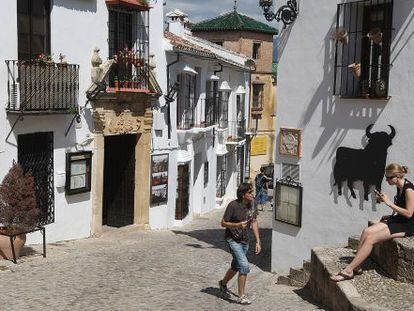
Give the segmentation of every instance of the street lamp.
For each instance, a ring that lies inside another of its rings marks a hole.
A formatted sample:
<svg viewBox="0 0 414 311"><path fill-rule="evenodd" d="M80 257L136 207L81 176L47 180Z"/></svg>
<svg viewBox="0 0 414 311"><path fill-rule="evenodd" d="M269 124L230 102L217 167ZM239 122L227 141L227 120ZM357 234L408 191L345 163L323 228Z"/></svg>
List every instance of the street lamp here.
<svg viewBox="0 0 414 311"><path fill-rule="evenodd" d="M288 0L286 5L281 6L276 13L271 9L273 6L273 0L259 0L259 6L263 8L265 18L268 22L275 20L279 22L281 20L284 24L284 29L288 25L292 24L296 19L299 13L299 8L296 0Z"/></svg>

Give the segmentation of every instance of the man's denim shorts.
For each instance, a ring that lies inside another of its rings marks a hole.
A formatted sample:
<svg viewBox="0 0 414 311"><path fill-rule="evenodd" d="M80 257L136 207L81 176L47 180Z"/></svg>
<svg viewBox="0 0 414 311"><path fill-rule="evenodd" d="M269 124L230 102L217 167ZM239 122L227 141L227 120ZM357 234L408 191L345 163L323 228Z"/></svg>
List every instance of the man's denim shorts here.
<svg viewBox="0 0 414 311"><path fill-rule="evenodd" d="M227 239L227 242L229 246L231 254L232 254L233 258L231 265L231 269L234 271L238 271L241 274L246 275L250 272L249 263L246 256L249 246L248 244L240 243L235 242L233 239Z"/></svg>

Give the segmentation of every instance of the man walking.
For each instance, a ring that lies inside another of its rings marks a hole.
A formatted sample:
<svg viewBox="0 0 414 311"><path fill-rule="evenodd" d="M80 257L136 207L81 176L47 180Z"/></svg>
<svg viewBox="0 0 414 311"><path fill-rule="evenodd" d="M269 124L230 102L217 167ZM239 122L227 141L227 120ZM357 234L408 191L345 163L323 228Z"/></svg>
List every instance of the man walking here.
<svg viewBox="0 0 414 311"><path fill-rule="evenodd" d="M224 214L221 225L226 228L225 233L225 239L229 246L233 259L231 263L231 267L226 273L223 279L219 281L220 293L228 295L227 284L238 272L238 302L241 304L250 304L251 302L245 294L245 288L247 275L250 271L249 264L246 255L249 247L248 228L252 228L256 240L255 253L259 254L261 250L258 222L256 218L258 213L253 204L254 196L251 183L241 183L237 190L237 199L229 203Z"/></svg>
<svg viewBox="0 0 414 311"><path fill-rule="evenodd" d="M258 205L258 210L263 211L265 205L268 200L268 192L267 194L268 188L268 182L270 179L264 174L265 170L263 166L260 169L260 173L256 175L255 179L256 195L256 202Z"/></svg>

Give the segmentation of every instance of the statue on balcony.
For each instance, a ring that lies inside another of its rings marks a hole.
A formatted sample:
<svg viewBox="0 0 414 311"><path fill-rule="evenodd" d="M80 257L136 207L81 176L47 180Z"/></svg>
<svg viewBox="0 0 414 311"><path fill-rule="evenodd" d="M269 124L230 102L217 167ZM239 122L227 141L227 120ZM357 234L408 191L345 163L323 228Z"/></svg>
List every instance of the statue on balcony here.
<svg viewBox="0 0 414 311"><path fill-rule="evenodd" d="M100 67L102 63L102 60L99 54L100 49L96 47L95 47L93 51L92 57L91 60L92 69L91 70L91 79L93 83L97 83L100 82L101 72L102 74L102 68Z"/></svg>

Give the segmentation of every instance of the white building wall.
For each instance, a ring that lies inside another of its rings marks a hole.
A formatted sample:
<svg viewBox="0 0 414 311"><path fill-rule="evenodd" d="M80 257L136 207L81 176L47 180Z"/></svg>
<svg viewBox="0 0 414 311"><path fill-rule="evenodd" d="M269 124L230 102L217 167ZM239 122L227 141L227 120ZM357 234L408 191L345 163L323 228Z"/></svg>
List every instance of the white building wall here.
<svg viewBox="0 0 414 311"><path fill-rule="evenodd" d="M388 124L393 125L397 132L392 145L388 150L387 163L396 162L414 168L411 127L414 111L412 100L414 96L413 79L414 65L414 40L412 36L414 29L413 14L414 2L410 0L394 0L393 23L394 28L392 37L389 100L343 99L333 96L334 43L331 39L331 32L336 26L336 5L339 1L323 0L301 2L301 11L295 24L282 31L280 38L280 58L278 70L278 106L276 123L279 132L280 127L291 127L303 129L302 146L302 156L300 160L276 155L276 177L280 176L280 162L299 163L303 190L302 228L275 221L273 223L272 250L272 271L283 273L287 272L289 267L301 264L303 259L310 259L310 248L319 245L346 243L348 236L359 234L366 225L368 220L377 218L392 211L383 205L376 205L372 194L368 202L363 200L363 190L360 182L355 183L357 199L349 198L349 192L344 188L344 195L338 197L333 182L332 172L337 147L343 146L363 148L365 129L369 124L374 123L373 131L389 131ZM382 184L384 190L391 198L395 192L384 180Z"/></svg>
<svg viewBox="0 0 414 311"><path fill-rule="evenodd" d="M1 47L0 52L0 101L2 105L0 112L0 180L4 177L10 167L13 160L17 160L17 135L38 132L54 131L54 174L65 171L66 151L85 150L90 150L93 145L79 146L80 143L84 142L91 130L90 109L82 109L86 102L85 91L90 83L90 59L93 47L97 46L101 48L101 55L104 60L107 56L107 38L108 34L107 23L108 18L107 9L104 1L54 0L51 15L51 54L57 63L60 52L65 55L69 64L80 64L80 75L79 104L81 108L82 126L79 130L73 126L65 138L65 133L72 119L73 115L25 116L23 121L18 122L7 143L5 139L16 117L12 115L7 115L4 108L7 102L7 72L4 60L14 60L18 59L17 50L17 14L16 1L5 1L0 12L0 18L6 27L0 36ZM67 196L63 188L55 189L55 222L46 226L46 236L48 242L86 237L90 236L91 207L90 192ZM34 233L28 236L28 243L41 243L41 234Z"/></svg>

